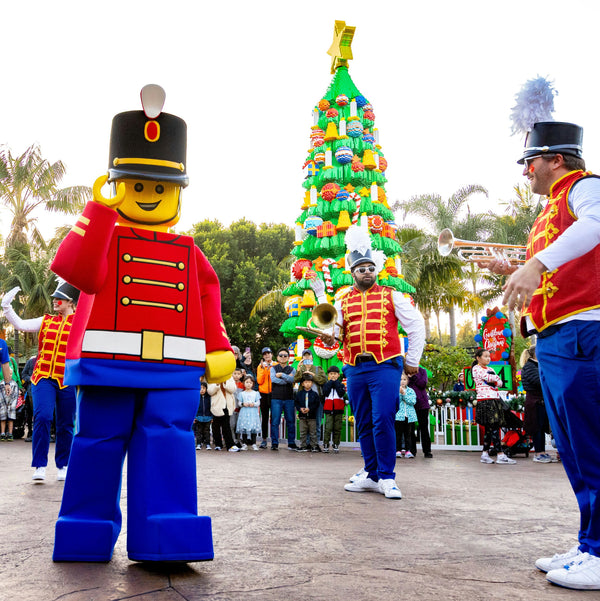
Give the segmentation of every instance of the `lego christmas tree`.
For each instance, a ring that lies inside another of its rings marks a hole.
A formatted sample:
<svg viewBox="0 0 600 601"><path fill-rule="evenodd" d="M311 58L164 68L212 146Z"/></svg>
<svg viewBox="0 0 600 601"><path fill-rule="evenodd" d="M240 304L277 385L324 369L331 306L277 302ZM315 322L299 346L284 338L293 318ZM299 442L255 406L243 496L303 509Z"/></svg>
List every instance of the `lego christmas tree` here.
<svg viewBox="0 0 600 601"><path fill-rule="evenodd" d="M300 215L296 222L296 239L292 253L296 259L291 268L291 282L284 291L288 318L280 328L284 336L295 339L290 348L299 359L303 349L313 345L315 362L326 368L333 363L340 363L339 346L326 347L318 336L296 329L306 326L317 303L311 282L316 278L324 280L327 302L333 303L350 290L354 280L345 265L346 246L345 233L351 225L361 226L369 233L373 249L382 251L386 258L383 268L378 274L378 283L408 294L414 290L403 278L400 272L400 254L402 250L396 239L394 216L388 204L385 190L387 162L381 148L372 105L354 84L348 70L348 60L352 58L351 43L355 28L346 26L344 22L336 21L333 44L328 52L332 57L332 80L326 92L314 108L308 155L304 164L305 178L303 185L305 192Z"/></svg>

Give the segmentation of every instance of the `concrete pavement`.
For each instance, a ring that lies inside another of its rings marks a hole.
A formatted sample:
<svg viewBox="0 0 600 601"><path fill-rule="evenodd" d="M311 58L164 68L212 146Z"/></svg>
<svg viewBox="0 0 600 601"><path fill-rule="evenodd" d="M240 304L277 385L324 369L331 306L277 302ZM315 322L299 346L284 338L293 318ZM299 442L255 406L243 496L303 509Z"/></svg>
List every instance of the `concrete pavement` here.
<svg viewBox="0 0 600 601"><path fill-rule="evenodd" d="M45 485L31 484L31 445L22 441L0 443L0 600L31 601L112 601L134 598L138 601L282 601L501 600L564 600L599 597L600 593L571 591L550 585L534 566L535 558L568 550L576 541L579 511L561 464L537 464L520 456L516 465L481 465L478 452L436 451L433 459L398 459L396 479L404 497L401 501L388 500L378 493L350 493L342 490L347 478L361 466L360 453L346 448L337 455L290 452L286 450L232 453L197 450L199 514L212 516L215 561L187 564L139 564L128 561L123 529L110 564L56 563L51 562L54 526L64 484L56 481L56 467L51 463ZM122 507L126 516L124 485Z"/></svg>

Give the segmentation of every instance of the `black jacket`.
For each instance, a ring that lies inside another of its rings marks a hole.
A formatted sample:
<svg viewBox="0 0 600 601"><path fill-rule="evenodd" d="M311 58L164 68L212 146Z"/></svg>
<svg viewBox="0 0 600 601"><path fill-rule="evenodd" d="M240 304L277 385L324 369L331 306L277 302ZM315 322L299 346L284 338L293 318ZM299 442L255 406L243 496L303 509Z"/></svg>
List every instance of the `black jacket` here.
<svg viewBox="0 0 600 601"><path fill-rule="evenodd" d="M320 396L313 390L306 391L302 388L296 393L295 406L298 411L298 417L301 419L316 419L317 410L320 405ZM300 412L300 408L304 408L308 403L309 413L307 414Z"/></svg>
<svg viewBox="0 0 600 601"><path fill-rule="evenodd" d="M338 396L343 399L346 393L345 387L342 381L340 379L336 380L328 380L323 386L324 409L325 413L339 414L344 412L345 408L345 400L340 401L336 400L333 402L327 398L333 389L336 391Z"/></svg>
<svg viewBox="0 0 600 601"><path fill-rule="evenodd" d="M529 359L522 368L521 373L522 384L525 391L537 395L542 396L542 389L540 379L538 362Z"/></svg>

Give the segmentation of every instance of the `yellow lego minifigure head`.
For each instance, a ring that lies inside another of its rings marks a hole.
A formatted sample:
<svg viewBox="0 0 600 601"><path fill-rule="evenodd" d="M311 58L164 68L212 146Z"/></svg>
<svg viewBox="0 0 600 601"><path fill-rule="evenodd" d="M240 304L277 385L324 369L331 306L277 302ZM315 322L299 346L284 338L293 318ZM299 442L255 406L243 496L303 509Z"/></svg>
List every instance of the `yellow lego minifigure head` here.
<svg viewBox="0 0 600 601"><path fill-rule="evenodd" d="M178 222L180 217L181 201L181 187L174 182L139 179L117 179L115 184L123 183L125 187L125 196L122 202L116 209L119 215L118 224L123 225L129 225L133 227L144 227L152 229L159 229L164 231Z"/></svg>
<svg viewBox="0 0 600 601"><path fill-rule="evenodd" d="M143 110L120 113L113 118L110 143L108 180L116 186L124 183L124 198L114 207L119 214L118 224L164 231L179 221L180 211L181 189L189 184L186 167L187 127L185 121L174 115L162 112L165 96L164 90L159 86L153 84L143 87L141 94Z"/></svg>

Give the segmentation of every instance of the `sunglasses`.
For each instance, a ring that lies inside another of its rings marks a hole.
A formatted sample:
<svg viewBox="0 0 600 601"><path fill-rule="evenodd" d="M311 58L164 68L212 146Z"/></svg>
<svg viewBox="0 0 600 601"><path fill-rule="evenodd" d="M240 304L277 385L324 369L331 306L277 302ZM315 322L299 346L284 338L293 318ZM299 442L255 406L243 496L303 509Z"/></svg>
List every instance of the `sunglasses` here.
<svg viewBox="0 0 600 601"><path fill-rule="evenodd" d="M534 155L536 156L529 157L525 159L524 160L524 165L525 169L528 169L532 162L536 159L541 157L543 155Z"/></svg>
<svg viewBox="0 0 600 601"><path fill-rule="evenodd" d="M367 267L358 267L353 271L363 274L368 272L372 273L376 270L375 266L371 266Z"/></svg>
<svg viewBox="0 0 600 601"><path fill-rule="evenodd" d="M279 356L277 357L286 357L290 356L288 354L281 353L277 355Z"/></svg>

